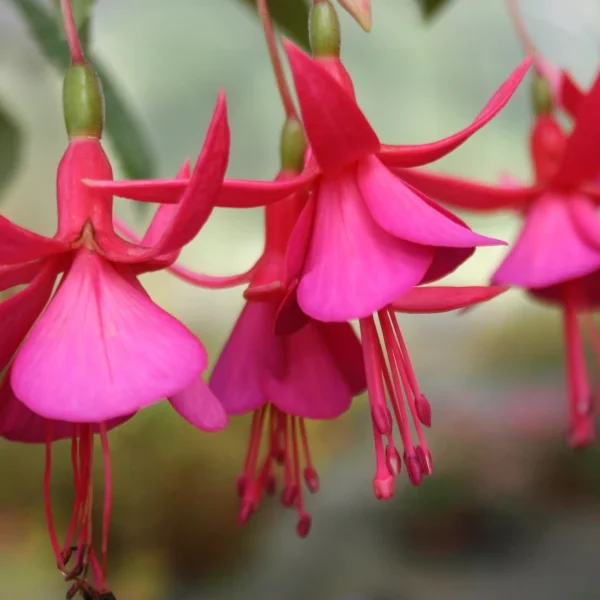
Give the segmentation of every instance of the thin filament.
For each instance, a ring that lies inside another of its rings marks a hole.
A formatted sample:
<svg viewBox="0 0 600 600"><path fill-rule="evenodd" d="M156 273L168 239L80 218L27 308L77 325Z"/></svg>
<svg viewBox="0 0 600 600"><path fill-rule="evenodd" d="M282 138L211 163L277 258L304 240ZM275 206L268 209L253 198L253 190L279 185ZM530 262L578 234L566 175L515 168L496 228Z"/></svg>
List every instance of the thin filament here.
<svg viewBox="0 0 600 600"><path fill-rule="evenodd" d="M536 49L528 32L518 7L516 0L508 0L508 9L513 23L517 32L517 34L527 54L536 54Z"/></svg>
<svg viewBox="0 0 600 600"><path fill-rule="evenodd" d="M45 511L48 530L52 547L55 554L58 566L63 571L65 570L52 513L51 500L51 479L53 431L52 422L48 420L46 423L46 442L45 461L44 484Z"/></svg>
<svg viewBox="0 0 600 600"><path fill-rule="evenodd" d="M104 463L104 477L105 481L103 514L101 547L102 565L102 574L105 579L107 574L108 539L109 527L112 509L112 470L111 465L109 445L106 426L104 422L100 424L100 432L102 451Z"/></svg>

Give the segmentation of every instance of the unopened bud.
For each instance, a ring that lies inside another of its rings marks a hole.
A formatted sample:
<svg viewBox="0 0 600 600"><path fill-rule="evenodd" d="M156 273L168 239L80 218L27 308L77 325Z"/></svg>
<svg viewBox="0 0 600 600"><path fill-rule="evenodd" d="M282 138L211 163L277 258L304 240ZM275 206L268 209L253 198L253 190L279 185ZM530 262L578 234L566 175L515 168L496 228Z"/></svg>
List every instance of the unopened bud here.
<svg viewBox="0 0 600 600"><path fill-rule="evenodd" d="M288 118L283 127L281 135L280 150L281 170L296 173L301 173L304 165L304 158L307 145L305 134L302 124L296 118Z"/></svg>
<svg viewBox="0 0 600 600"><path fill-rule="evenodd" d="M340 27L337 11L330 0L317 0L313 5L310 12L309 23L309 36L311 48L313 56L318 58L331 57L340 57L341 40Z"/></svg>
<svg viewBox="0 0 600 600"><path fill-rule="evenodd" d="M104 100L100 81L93 67L88 63L75 63L70 66L66 73L63 86L63 106L66 129L70 138L78 136L100 138L102 134L104 119Z"/></svg>
<svg viewBox="0 0 600 600"><path fill-rule="evenodd" d="M541 74L537 73L533 78L531 92L534 111L537 116L546 115L551 115L554 110L554 102L552 88L547 78Z"/></svg>

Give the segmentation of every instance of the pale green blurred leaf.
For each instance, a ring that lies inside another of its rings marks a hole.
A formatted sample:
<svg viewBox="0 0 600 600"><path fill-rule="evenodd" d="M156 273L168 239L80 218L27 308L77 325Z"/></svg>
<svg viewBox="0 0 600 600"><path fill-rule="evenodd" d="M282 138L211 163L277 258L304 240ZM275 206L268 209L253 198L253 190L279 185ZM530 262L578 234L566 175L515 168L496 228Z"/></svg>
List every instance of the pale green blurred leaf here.
<svg viewBox="0 0 600 600"><path fill-rule="evenodd" d="M105 97L106 119L105 129L111 140L120 166L127 177L146 179L155 177L155 162L143 129L134 112L125 100L105 69L95 57L88 50L87 57L94 66L102 82ZM51 13L32 0L11 0L26 22L35 40L44 54L62 71L66 70L70 63L69 52L62 33L62 28Z"/></svg>
<svg viewBox="0 0 600 600"><path fill-rule="evenodd" d="M4 188L11 178L17 167L20 159L22 147L22 135L20 129L8 111L0 103L0 193Z"/></svg>
<svg viewBox="0 0 600 600"><path fill-rule="evenodd" d="M308 26L309 8L309 3L305 0L269 0L268 3L271 16L274 23L290 38L305 49L309 50ZM256 0L240 0L245 4L256 10Z"/></svg>
<svg viewBox="0 0 600 600"><path fill-rule="evenodd" d="M450 3L449 0L416 0L421 12L423 18L427 21L431 20L435 16L436 16L441 9Z"/></svg>

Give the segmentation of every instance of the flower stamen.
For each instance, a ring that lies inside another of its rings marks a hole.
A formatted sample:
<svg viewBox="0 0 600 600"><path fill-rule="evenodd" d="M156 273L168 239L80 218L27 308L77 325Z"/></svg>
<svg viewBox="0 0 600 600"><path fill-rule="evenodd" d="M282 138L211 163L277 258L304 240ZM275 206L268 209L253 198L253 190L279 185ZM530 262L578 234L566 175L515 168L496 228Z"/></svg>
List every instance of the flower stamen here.
<svg viewBox="0 0 600 600"><path fill-rule="evenodd" d="M284 413L270 403L255 412L252 420L251 435L243 473L238 479L238 490L241 500L241 506L238 521L243 524L259 506L263 491L269 495L273 495L276 489L276 482L273 465L281 465L283 472L284 484L281 495L281 501L284 507L296 509L299 517L296 529L299 536L304 537L310 532L311 518L304 507L303 483L312 494L319 490L319 478L311 459L306 428L303 418ZM259 467L259 457L264 432L266 445L262 463Z"/></svg>

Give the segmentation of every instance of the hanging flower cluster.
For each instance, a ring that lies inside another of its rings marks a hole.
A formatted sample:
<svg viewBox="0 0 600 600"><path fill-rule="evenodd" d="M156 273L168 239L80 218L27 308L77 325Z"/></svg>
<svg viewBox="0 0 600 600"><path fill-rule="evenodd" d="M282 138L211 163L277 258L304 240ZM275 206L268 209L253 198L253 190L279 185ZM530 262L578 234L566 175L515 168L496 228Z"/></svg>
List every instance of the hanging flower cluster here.
<svg viewBox="0 0 600 600"><path fill-rule="evenodd" d="M0 290L25 286L0 304L2 379L0 390L0 434L10 441L46 444L45 500L49 531L59 569L70 586L66 598L115 599L107 583L108 528L111 510L111 476L108 431L128 421L140 410L166 398L182 417L204 432L225 428L229 415L252 413L248 450L237 486L242 524L279 486L282 504L297 511L297 533L304 538L312 527L305 493L319 490L319 479L310 451L307 420L334 420L350 408L353 398L367 390L375 452L374 494L379 500L393 497L396 477L404 470L413 486L434 472L425 432L432 424L432 408L418 381L396 314L442 312L469 307L496 297L510 286L521 286L540 299L561 305L564 314L570 401L570 441L577 447L593 440L592 406L579 323L581 314L600 360L600 340L587 313L600 303L600 223L594 214L599 198L600 155L594 149L600 134L600 78L586 94L569 77L538 57L526 59L500 86L470 125L448 138L421 145L384 145L357 104L353 82L340 57L341 38L336 9L330 0L314 0L310 16L311 56L284 39L299 109L287 86L265 0L257 1L285 111L278 174L273 181L225 180L229 151L229 131L224 93L219 94L201 153L192 168L187 160L173 180L115 181L101 142L104 118L101 82L81 50L69 0L60 0L72 62L64 79L64 112L69 144L57 170L57 234L49 239L0 218ZM512 181L490 186L420 170L462 145L504 108L534 62L534 103L536 118L530 138L536 181L527 187ZM202 344L182 323L153 303L139 282L139 274L164 269L194 285L210 288L245 286L245 304L207 384L201 379L208 360ZM247 273L217 278L194 272L176 263L181 249L198 235L215 207L246 208L265 206L265 244L261 258ZM486 287L431 286L469 259L477 247L504 243L479 234L433 199L464 209L491 211L508 208L520 211L526 221L520 237ZM75 497L69 530L60 539L53 522L50 497L53 442L70 439ZM161 204L141 239L112 215L113 196ZM104 461L103 519L98 536L93 534L93 455L98 437ZM368 31L371 24L370 0L340 0L340 4ZM574 119L573 130L566 134L555 117L562 108ZM359 337L350 322L358 321Z"/></svg>

